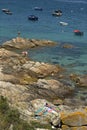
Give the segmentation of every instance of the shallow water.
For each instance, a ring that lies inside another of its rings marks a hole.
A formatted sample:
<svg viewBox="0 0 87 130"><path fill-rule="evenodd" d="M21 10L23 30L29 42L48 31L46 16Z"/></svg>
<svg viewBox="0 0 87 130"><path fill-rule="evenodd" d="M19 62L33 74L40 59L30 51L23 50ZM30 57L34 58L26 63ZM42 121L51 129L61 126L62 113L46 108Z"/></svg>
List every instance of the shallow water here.
<svg viewBox="0 0 87 130"><path fill-rule="evenodd" d="M40 61L47 62L54 64L58 64L67 69L68 72L70 73L74 72L72 73L83 74L87 74L87 63L86 56L87 58L86 48L82 49L81 46L79 46L75 48L70 49L62 48L61 45L56 45L58 46L46 47L33 49L29 50L29 55L33 60L38 61L36 60Z"/></svg>

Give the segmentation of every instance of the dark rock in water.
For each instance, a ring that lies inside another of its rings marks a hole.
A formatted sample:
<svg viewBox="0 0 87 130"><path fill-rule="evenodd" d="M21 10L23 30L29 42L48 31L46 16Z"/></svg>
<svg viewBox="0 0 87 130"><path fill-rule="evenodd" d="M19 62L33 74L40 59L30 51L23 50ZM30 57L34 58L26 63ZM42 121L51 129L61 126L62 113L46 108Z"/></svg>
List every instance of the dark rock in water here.
<svg viewBox="0 0 87 130"><path fill-rule="evenodd" d="M70 44L65 43L65 44L62 45L62 48L66 48L69 49L74 48L74 46Z"/></svg>
<svg viewBox="0 0 87 130"><path fill-rule="evenodd" d="M54 64L59 64L59 62L53 61L55 62L51 62Z"/></svg>

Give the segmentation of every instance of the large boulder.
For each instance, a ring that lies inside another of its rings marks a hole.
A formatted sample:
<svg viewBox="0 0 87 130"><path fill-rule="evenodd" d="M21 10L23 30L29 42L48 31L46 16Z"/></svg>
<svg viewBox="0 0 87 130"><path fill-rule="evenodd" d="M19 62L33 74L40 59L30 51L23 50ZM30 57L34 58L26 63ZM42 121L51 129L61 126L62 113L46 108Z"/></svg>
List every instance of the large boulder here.
<svg viewBox="0 0 87 130"><path fill-rule="evenodd" d="M62 67L50 64L41 62L27 61L22 67L22 68L27 70L28 72L31 71L32 71L32 75L34 72L34 76L35 74L38 78L42 78L47 76L56 74L57 73L62 71L63 70Z"/></svg>
<svg viewBox="0 0 87 130"><path fill-rule="evenodd" d="M85 87L86 89L87 85L87 75L83 75L85 76L78 77L76 81L76 85L80 87Z"/></svg>
<svg viewBox="0 0 87 130"><path fill-rule="evenodd" d="M40 88L51 91L53 94L51 95L55 95L52 97L56 97L53 99L56 99L57 98L58 100L58 97L64 98L63 97L71 95L74 91L74 87L73 89L72 87L62 83L62 82L52 79L47 80L45 79L39 79L37 83L37 86Z"/></svg>
<svg viewBox="0 0 87 130"><path fill-rule="evenodd" d="M82 75L70 74L70 79L74 81L76 85L76 86L81 87L82 87L86 88L87 86L87 75L84 75L80 76Z"/></svg>
<svg viewBox="0 0 87 130"><path fill-rule="evenodd" d="M85 111L84 109L80 111L79 110L75 112L70 112L68 113L64 116L62 116L62 120L63 124L64 124L71 127L75 127L86 126L87 124L87 111Z"/></svg>

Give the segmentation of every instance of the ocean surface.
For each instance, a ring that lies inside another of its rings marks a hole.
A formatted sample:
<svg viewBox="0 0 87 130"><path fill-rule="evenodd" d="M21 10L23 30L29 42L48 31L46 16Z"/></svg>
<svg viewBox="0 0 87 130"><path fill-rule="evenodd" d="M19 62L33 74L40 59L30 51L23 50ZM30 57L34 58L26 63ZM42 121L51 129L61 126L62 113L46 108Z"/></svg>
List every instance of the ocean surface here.
<svg viewBox="0 0 87 130"><path fill-rule="evenodd" d="M37 61L41 61L48 62L54 64L58 64L66 68L69 73L74 72L72 73L83 74L87 74L87 0L0 0L0 44L1 44L5 41L9 40L15 37L17 37L19 30L21 33L21 37L39 39L45 39L54 41L59 42L62 44L67 43L71 44L75 46L76 47L71 49L67 49L60 47L58 45L50 47L45 47L28 50L29 54L29 55L33 60ZM58 9L62 10L63 14L62 16L58 17L52 16L53 11L58 10ZM35 15L39 17L38 21L34 21L34 22L28 20L28 15ZM75 30L78 29L85 33L84 34L83 36L75 36L73 31ZM10 9L13 14L12 15L8 15L1 11L5 8ZM66 22L69 24L66 26L61 26L59 22L61 21ZM34 10L34 7L40 7L44 9L42 11L38 11Z"/></svg>

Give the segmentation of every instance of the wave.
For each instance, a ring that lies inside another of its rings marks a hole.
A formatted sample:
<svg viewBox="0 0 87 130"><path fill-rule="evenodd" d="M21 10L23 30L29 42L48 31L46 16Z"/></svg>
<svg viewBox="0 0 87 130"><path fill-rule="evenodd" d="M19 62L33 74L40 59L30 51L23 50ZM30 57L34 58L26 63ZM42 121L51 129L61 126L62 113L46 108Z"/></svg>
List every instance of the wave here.
<svg viewBox="0 0 87 130"><path fill-rule="evenodd" d="M76 3L80 3L87 4L87 1L79 0L73 1L75 0L54 0L57 1L63 2Z"/></svg>

